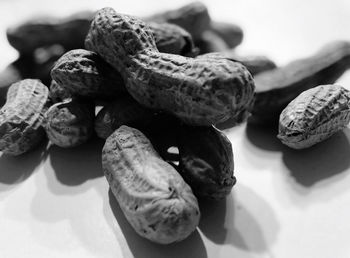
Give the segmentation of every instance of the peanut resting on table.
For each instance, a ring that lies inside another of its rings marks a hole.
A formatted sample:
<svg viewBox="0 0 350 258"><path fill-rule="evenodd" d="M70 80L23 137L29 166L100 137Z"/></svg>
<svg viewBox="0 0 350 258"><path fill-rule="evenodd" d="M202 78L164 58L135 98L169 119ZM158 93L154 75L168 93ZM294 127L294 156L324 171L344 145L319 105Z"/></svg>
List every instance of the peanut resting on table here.
<svg viewBox="0 0 350 258"><path fill-rule="evenodd" d="M20 155L32 149L40 143L45 137L45 132L41 126L43 121L43 114L47 108L48 92L48 88L38 80L27 79L18 82L11 85L7 93L7 99L5 104L0 111L0 151L6 154L13 155Z"/></svg>
<svg viewBox="0 0 350 258"><path fill-rule="evenodd" d="M173 167L162 159L154 149L149 140L138 130L126 126L122 126L111 135L107 139L102 152L102 159L103 169L112 191L128 221L138 234L152 241L159 243L166 244L182 240L191 234L196 228L199 222L200 213L196 197L192 193L191 189Z"/></svg>
<svg viewBox="0 0 350 258"><path fill-rule="evenodd" d="M157 50L153 36L146 24L139 19L117 13L111 8L104 8L97 12L86 39L86 47L90 50L96 52L122 74L127 90L139 103L150 108L165 110L175 115L188 124L199 125L209 125L219 123L236 116L238 112L246 108L246 103L251 103L254 93L254 83L251 75L245 67L239 63L222 58L213 58L208 60L204 58L188 58L181 56L161 53Z"/></svg>
<svg viewBox="0 0 350 258"><path fill-rule="evenodd" d="M306 58L296 60L284 66L258 74L254 79L256 87L256 93L254 107L252 114L253 122L269 124L278 121L278 117L282 111L288 104L291 101L304 91L319 85L330 84L334 83L350 66L350 42L344 41L333 41L311 56Z"/></svg>
<svg viewBox="0 0 350 258"><path fill-rule="evenodd" d="M337 85L322 85L303 92L284 109L280 116L278 137L282 142L284 144L295 149L300 149L307 148L328 138L338 131L346 127L350 121L350 92L346 89Z"/></svg>

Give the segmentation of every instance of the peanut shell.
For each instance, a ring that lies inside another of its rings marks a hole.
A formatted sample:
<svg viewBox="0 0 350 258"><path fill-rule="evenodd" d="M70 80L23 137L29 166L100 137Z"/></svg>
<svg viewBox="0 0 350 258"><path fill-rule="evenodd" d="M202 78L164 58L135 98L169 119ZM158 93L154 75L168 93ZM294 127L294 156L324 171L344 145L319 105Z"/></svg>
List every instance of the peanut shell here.
<svg viewBox="0 0 350 258"><path fill-rule="evenodd" d="M121 208L127 220L139 235L157 243L166 244L182 240L190 235L196 228L199 222L200 214L197 200L190 188L178 173L171 165L164 161L154 149L150 141L138 130L126 126L122 126L108 137L102 151L102 163L104 172L111 189Z"/></svg>
<svg viewBox="0 0 350 258"><path fill-rule="evenodd" d="M41 126L43 121L43 114L48 106L46 106L48 99L48 88L38 80L29 79L25 79L11 85L7 93L7 99L5 105L0 110L0 151L6 154L16 156L29 151L38 145L45 137L45 132Z"/></svg>
<svg viewBox="0 0 350 258"><path fill-rule="evenodd" d="M300 149L307 148L330 137L335 133L344 128L350 123L350 92L346 89L338 85L322 85L305 91L292 101L288 105L282 112L280 116L278 137L282 142L284 144L295 149Z"/></svg>
<svg viewBox="0 0 350 258"><path fill-rule="evenodd" d="M158 53L152 33L145 23L136 18L116 13L112 8L105 8L97 12L86 40L86 48L96 52L122 74L128 91L139 103L149 108L164 110L175 115L188 124L199 125L209 125L219 123L235 116L245 108L247 103L251 103L254 95L254 84L251 75L245 67L239 63L222 58L213 59L197 58L188 58L177 55Z"/></svg>

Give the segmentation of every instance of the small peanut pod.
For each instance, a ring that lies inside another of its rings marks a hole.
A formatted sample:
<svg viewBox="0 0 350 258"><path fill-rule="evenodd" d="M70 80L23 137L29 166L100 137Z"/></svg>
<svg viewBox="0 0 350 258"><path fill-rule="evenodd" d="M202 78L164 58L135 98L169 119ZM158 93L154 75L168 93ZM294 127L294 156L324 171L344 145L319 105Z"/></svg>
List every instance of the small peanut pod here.
<svg viewBox="0 0 350 258"><path fill-rule="evenodd" d="M36 147L45 137L45 132L41 126L43 121L43 113L46 109L46 103L48 99L48 88L38 80L27 79L18 82L11 85L7 93L7 99L5 104L0 111L0 151L6 154L13 155L20 155Z"/></svg>
<svg viewBox="0 0 350 258"><path fill-rule="evenodd" d="M300 59L290 63L285 66L261 73L254 77L256 88L256 97L253 112L252 111L254 122L261 123L269 123L278 121L278 117L281 112L287 105L291 101L302 92L308 89L321 85L334 83L350 66L350 42L342 41L336 41L329 44L313 55L304 59Z"/></svg>
<svg viewBox="0 0 350 258"><path fill-rule="evenodd" d="M121 126L126 125L150 133L157 133L166 130L179 124L179 121L174 117L166 113L146 108L141 105L127 94L116 99L102 108L98 113L95 119L95 132L100 138L105 139Z"/></svg>
<svg viewBox="0 0 350 258"><path fill-rule="evenodd" d="M346 127L350 121L350 92L341 86L335 85L323 85L305 91L292 101L288 105L282 112L280 116L279 127L279 133L277 137L281 140L283 144L295 149L300 149L307 148L328 138L338 131Z"/></svg>
<svg viewBox="0 0 350 258"><path fill-rule="evenodd" d="M94 124L94 104L80 100L74 99L66 99L65 101L54 104L48 109L44 116L44 121L43 125L50 141L55 145L66 148L77 146L87 141L92 136Z"/></svg>
<svg viewBox="0 0 350 258"><path fill-rule="evenodd" d="M229 48L234 48L240 44L243 40L243 36L244 36L242 28L235 24L228 23L224 22L220 22L212 21L210 26L210 30L222 38Z"/></svg>
<svg viewBox="0 0 350 258"><path fill-rule="evenodd" d="M86 11L74 14L68 17L62 18L47 17L39 18L35 18L22 24L11 27L7 31L7 37L10 44L21 53L32 53L37 48L57 44L61 45L67 50L81 48L84 46L84 40L90 26L91 20L93 16L93 12Z"/></svg>
<svg viewBox="0 0 350 258"><path fill-rule="evenodd" d="M195 40L200 38L203 32L207 30L210 26L211 19L210 18L207 7L203 3L196 1L181 7L177 9L166 11L143 19L148 22L167 23L175 24L183 28L191 34L193 39Z"/></svg>
<svg viewBox="0 0 350 258"><path fill-rule="evenodd" d="M156 48L154 38L149 28L139 19L117 13L111 8L105 8L97 12L86 40L86 48L96 52L122 74L128 91L138 102L147 107L164 110L175 115L185 122L194 125L208 125L215 124L235 116L246 104L252 101L254 93L254 83L251 75L245 67L239 63L222 58L213 59L197 58L187 58L183 56L161 53Z"/></svg>
<svg viewBox="0 0 350 258"><path fill-rule="evenodd" d="M229 194L236 181L234 174L234 165L232 147L230 142L223 132L217 129L213 126L209 127L202 127L182 126L178 138L178 145L180 158L179 167L179 171L183 178L191 187L196 196L205 198L218 200L223 198Z"/></svg>
<svg viewBox="0 0 350 258"><path fill-rule="evenodd" d="M196 228L199 222L200 214L197 200L192 191L179 174L171 165L164 161L154 149L150 141L138 130L126 126L122 126L108 137L102 151L102 160L103 170L108 181L111 189L119 204L126 218L138 234L152 241L163 244L180 241L189 236Z"/></svg>
<svg viewBox="0 0 350 258"><path fill-rule="evenodd" d="M56 63L51 71L51 75L54 80L71 95L76 95L96 99L112 99L126 91L123 80L119 72L117 71L107 63L99 56L94 52L82 49L75 49L64 54Z"/></svg>
<svg viewBox="0 0 350 258"><path fill-rule="evenodd" d="M176 25L167 23L157 24L159 23L150 22L148 24L153 33L155 40L156 45L159 52L175 54L186 56L192 56L196 54L196 49L193 42L191 35L187 31L180 27Z"/></svg>

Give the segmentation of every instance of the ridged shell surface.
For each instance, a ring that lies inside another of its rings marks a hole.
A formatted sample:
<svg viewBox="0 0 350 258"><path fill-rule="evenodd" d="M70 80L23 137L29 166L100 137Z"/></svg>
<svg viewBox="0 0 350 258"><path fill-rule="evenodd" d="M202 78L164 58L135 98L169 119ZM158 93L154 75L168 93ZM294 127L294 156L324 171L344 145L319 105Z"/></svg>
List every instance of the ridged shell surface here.
<svg viewBox="0 0 350 258"><path fill-rule="evenodd" d="M138 102L150 108L160 109L172 113L188 124L199 125L209 125L219 123L237 115L245 105L253 100L254 92L254 82L250 73L244 66L237 62L222 58L212 59L198 58L188 58L177 55L159 53L156 48L153 36L143 22L135 18L117 13L112 8L104 8L97 13L86 40L86 47L100 55L123 75L127 90Z"/></svg>
<svg viewBox="0 0 350 258"><path fill-rule="evenodd" d="M118 202L126 218L138 234L154 242L165 244L182 240L190 235L196 228L199 222L200 213L197 201L190 188L174 168L169 164L160 158L150 142L140 131L126 126L122 126L107 138L102 154L103 169L112 191Z"/></svg>
<svg viewBox="0 0 350 258"><path fill-rule="evenodd" d="M350 121L350 92L341 86L335 85L322 85L306 91L301 94L289 104L282 112L280 116L278 137L282 142L284 144L295 149L301 149L309 147L328 138L348 125Z"/></svg>
<svg viewBox="0 0 350 258"><path fill-rule="evenodd" d="M11 85L7 93L7 99L5 104L0 111L0 151L10 155L19 155L32 149L45 138L45 132L41 126L43 121L43 114L47 108L46 105L48 98L48 88L38 80L26 79Z"/></svg>

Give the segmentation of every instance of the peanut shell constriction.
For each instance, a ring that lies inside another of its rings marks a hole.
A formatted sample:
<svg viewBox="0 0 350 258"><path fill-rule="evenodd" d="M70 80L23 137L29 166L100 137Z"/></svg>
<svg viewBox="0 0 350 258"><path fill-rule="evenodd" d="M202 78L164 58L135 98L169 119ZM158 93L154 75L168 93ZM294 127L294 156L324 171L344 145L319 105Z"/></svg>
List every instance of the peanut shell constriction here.
<svg viewBox="0 0 350 258"><path fill-rule="evenodd" d="M182 240L190 235L196 228L199 222L200 214L197 200L190 188L178 173L171 165L164 161L154 149L150 141L139 131L130 127L122 126L107 138L102 154L102 159L103 169L112 191L128 221L138 234L152 241L159 243L166 244Z"/></svg>
<svg viewBox="0 0 350 258"><path fill-rule="evenodd" d="M25 79L11 85L7 93L7 99L5 105L0 110L0 149L3 153L16 156L27 152L37 146L45 137L45 132L41 126L43 121L43 114L47 108L48 92L48 88L38 80L29 79Z"/></svg>
<svg viewBox="0 0 350 258"><path fill-rule="evenodd" d="M139 103L150 108L159 109L172 113L188 124L199 125L209 125L219 123L237 115L239 111L252 101L254 93L254 83L251 75L245 67L237 62L222 58L207 59L203 58L188 58L177 55L158 53L153 36L146 24L139 19L117 13L111 8L105 8L97 12L86 40L86 47L100 55L117 70L122 74L128 91Z"/></svg>
<svg viewBox="0 0 350 258"><path fill-rule="evenodd" d="M278 137L282 142L284 144L295 149L300 149L307 148L330 137L335 133L344 128L350 123L350 92L346 89L338 85L323 85L305 91L292 101L288 105L282 112L280 116Z"/></svg>

